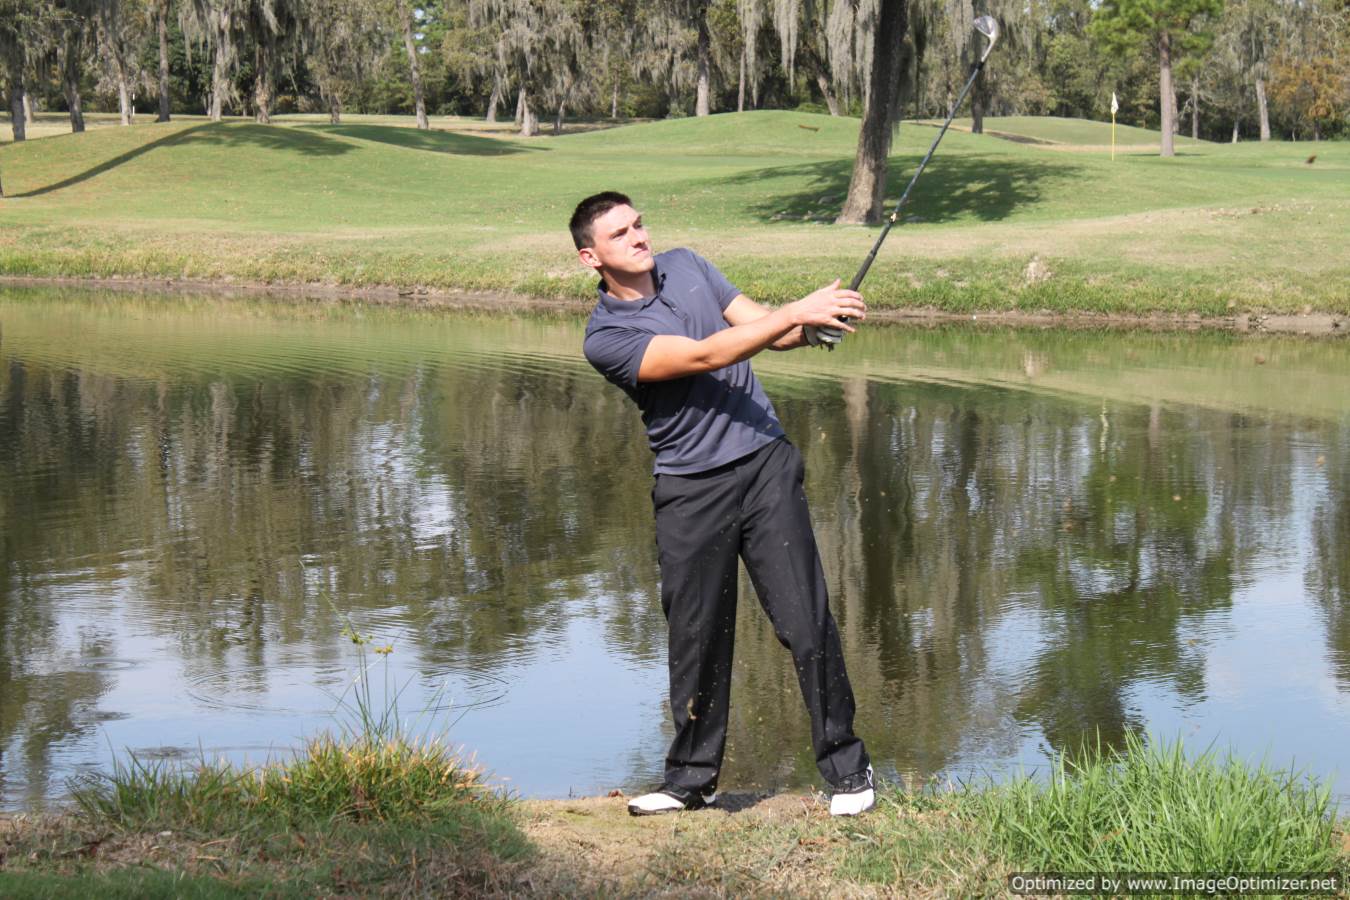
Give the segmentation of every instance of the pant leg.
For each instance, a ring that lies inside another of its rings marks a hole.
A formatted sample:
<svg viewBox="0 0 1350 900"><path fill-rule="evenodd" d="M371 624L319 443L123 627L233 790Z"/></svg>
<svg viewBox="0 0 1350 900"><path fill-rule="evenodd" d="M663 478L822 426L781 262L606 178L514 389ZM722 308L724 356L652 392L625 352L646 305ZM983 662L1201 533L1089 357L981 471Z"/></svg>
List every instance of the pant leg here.
<svg viewBox="0 0 1350 900"><path fill-rule="evenodd" d="M707 792L715 789L722 762L727 734L737 594L737 561L740 523L736 473L731 467L693 476L659 475L653 491L660 568L662 605L668 623L670 698L675 734L666 758L666 781L693 790Z"/></svg>
<svg viewBox="0 0 1350 900"><path fill-rule="evenodd" d="M790 650L812 725L812 739L817 765L823 777L831 784L868 766L869 760L862 741L853 733L854 699L845 667L838 630L828 607L828 594L804 491L804 464L797 449L782 439L758 457L762 462L748 484L742 506L743 523L742 552L756 591L781 643Z"/></svg>

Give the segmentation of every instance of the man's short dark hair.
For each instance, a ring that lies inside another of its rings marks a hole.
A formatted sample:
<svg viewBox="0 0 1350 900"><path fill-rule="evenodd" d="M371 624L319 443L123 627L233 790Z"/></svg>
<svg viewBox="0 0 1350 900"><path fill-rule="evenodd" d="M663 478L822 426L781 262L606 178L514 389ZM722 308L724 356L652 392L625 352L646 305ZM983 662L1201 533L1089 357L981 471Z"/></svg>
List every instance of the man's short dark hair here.
<svg viewBox="0 0 1350 900"><path fill-rule="evenodd" d="M632 206L629 196L616 191L605 191L585 198L577 206L569 222L569 227L577 250L594 245L593 226L594 221L616 207L624 205Z"/></svg>

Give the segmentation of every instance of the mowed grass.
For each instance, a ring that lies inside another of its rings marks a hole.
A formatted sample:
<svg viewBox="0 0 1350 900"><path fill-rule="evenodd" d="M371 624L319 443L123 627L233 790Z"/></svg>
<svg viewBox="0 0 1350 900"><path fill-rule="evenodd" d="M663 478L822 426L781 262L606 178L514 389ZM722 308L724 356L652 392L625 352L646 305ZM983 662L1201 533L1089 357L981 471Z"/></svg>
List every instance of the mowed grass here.
<svg viewBox="0 0 1350 900"><path fill-rule="evenodd" d="M1110 148L1112 123L1074 118L1063 118L1036 116L1008 116L1004 117L984 117L984 126L986 134L1062 146L1079 147ZM1160 134L1154 130L1118 123L1115 137L1117 148L1159 150ZM1207 146L1208 142L1197 141L1187 136L1174 135L1174 147L1192 149ZM953 127L968 131L973 123L970 118L953 119Z"/></svg>
<svg viewBox="0 0 1350 900"><path fill-rule="evenodd" d="M766 111L646 123L534 140L476 132L477 122L440 121L430 133L354 116L338 127L303 119L272 126L190 121L99 129L0 147L0 172L8 198L0 202L0 273L11 275L177 278L505 291L585 301L595 281L575 260L565 223L576 201L595 190L622 189L643 209L657 249L688 245L710 257L749 295L772 303L794 298L836 277L848 280L874 240L876 229L831 224L847 190L858 120L801 113ZM1350 147L1344 144L1187 144L1173 160L1142 154L1076 153L951 131L915 189L905 227L894 231L864 286L869 302L882 307L930 307L954 312L1021 311L1200 314L1320 311L1350 313L1350 262L1341 247L1350 228ZM897 197L935 133L932 127L906 123L899 130L890 172L890 195Z"/></svg>

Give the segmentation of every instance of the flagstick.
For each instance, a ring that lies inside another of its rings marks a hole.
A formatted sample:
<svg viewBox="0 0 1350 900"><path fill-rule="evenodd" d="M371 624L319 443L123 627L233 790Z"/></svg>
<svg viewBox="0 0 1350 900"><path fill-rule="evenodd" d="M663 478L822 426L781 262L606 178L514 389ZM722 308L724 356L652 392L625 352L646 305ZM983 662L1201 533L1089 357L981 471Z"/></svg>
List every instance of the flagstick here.
<svg viewBox="0 0 1350 900"><path fill-rule="evenodd" d="M1115 91L1112 92L1110 109L1112 117L1112 134L1111 157L1113 162L1115 157L1116 133L1116 115L1118 111L1118 99Z"/></svg>

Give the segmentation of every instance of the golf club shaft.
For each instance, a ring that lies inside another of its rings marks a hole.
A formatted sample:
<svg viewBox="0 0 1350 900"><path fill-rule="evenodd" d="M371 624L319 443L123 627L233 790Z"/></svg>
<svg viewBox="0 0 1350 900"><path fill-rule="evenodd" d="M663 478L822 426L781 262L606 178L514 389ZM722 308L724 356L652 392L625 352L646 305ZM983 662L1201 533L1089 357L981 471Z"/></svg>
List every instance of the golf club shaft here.
<svg viewBox="0 0 1350 900"><path fill-rule="evenodd" d="M856 291L862 283L882 244L893 226L898 222L900 214L918 178L933 155L939 143L962 105L967 94L984 67L984 58L975 64L973 71L953 106L950 113L929 149L919 165L865 260L849 285L849 289Z"/></svg>

